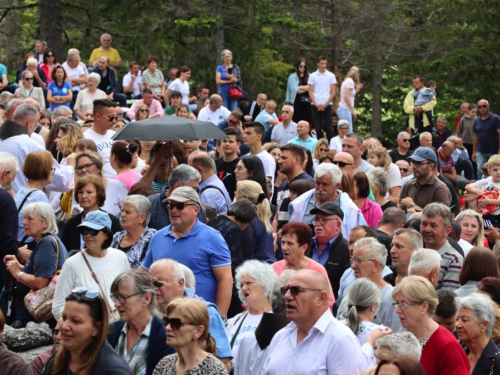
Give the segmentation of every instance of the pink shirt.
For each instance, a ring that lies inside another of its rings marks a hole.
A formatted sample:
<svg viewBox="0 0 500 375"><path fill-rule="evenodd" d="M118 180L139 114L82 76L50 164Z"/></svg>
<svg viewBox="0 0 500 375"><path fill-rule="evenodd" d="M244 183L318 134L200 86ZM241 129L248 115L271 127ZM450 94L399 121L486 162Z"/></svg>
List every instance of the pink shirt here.
<svg viewBox="0 0 500 375"><path fill-rule="evenodd" d="M305 268L306 269L313 270L318 272L324 276L328 281L330 288L330 303L329 305L331 310L335 301L335 299L326 269L319 263L311 259ZM286 260L281 260L271 265L275 271L278 276L286 270Z"/></svg>
<svg viewBox="0 0 500 375"><path fill-rule="evenodd" d="M341 96L339 104L340 107L346 109L350 109L347 105L347 104L345 100L345 89L347 88L351 88L350 99L353 109L354 107L354 101L356 92L356 88L355 83L352 78L348 77L343 82L340 90Z"/></svg>
<svg viewBox="0 0 500 375"><path fill-rule="evenodd" d="M138 179L142 178L142 175L133 170L129 170L131 171L121 173L116 176L115 179L121 182L126 186L128 192L129 190L130 192L131 187L136 183Z"/></svg>
<svg viewBox="0 0 500 375"><path fill-rule="evenodd" d="M367 223L367 225L373 228L377 228L382 217L383 212L379 204L370 200L371 199L367 198L365 203L361 209L364 218Z"/></svg>
<svg viewBox="0 0 500 375"><path fill-rule="evenodd" d="M154 99L153 99L151 104L149 107L149 114L150 116L158 113L160 117L165 115L164 109L162 108L161 104L158 100ZM127 117L131 120L134 120L137 108L140 104L144 104L143 100L142 99L140 100L136 100L132 105L132 106L127 113Z"/></svg>

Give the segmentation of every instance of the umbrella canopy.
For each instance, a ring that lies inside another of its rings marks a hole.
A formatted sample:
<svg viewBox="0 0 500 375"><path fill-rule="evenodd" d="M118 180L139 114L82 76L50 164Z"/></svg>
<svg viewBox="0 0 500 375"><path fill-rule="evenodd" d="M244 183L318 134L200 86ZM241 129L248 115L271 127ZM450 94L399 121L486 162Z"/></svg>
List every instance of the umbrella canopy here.
<svg viewBox="0 0 500 375"><path fill-rule="evenodd" d="M215 125L209 122L181 118L174 116L164 116L140 121L134 121L129 123L112 136L112 140L139 141L162 141L185 140L200 140L228 138L226 134Z"/></svg>

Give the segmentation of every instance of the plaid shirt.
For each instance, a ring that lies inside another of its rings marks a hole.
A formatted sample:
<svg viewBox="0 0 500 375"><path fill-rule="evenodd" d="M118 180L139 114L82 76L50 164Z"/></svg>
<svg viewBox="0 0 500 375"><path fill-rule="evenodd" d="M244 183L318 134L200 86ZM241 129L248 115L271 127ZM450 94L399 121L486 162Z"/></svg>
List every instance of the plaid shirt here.
<svg viewBox="0 0 500 375"><path fill-rule="evenodd" d="M134 343L129 353L127 353L127 341L128 323L125 324L120 335L116 349L117 354L121 356L127 363L132 371L136 375L146 375L147 359L147 355L150 333L151 333L152 317L151 317L144 330Z"/></svg>

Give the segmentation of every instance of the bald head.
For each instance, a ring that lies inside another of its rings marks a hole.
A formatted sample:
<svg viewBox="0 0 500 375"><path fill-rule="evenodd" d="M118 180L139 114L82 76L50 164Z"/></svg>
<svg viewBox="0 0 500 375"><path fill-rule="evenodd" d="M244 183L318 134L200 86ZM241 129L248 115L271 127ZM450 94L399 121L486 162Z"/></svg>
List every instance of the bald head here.
<svg viewBox="0 0 500 375"><path fill-rule="evenodd" d="M441 150L441 155L446 158L450 157L451 155L455 150L455 146L452 142L448 141L444 141L446 142L443 142Z"/></svg>
<svg viewBox="0 0 500 375"><path fill-rule="evenodd" d="M214 111L218 109L222 106L222 100L221 96L217 94L213 94L210 98L209 101L209 105L211 110Z"/></svg>
<svg viewBox="0 0 500 375"><path fill-rule="evenodd" d="M304 136L308 134L309 130L310 127L308 122L303 120L297 123L297 134L300 136Z"/></svg>
<svg viewBox="0 0 500 375"><path fill-rule="evenodd" d="M25 102L25 104L29 104L35 106L40 112L40 105L36 99L31 97L29 97L24 100Z"/></svg>
<svg viewBox="0 0 500 375"><path fill-rule="evenodd" d="M305 287L316 288L320 289L326 292L329 296L329 283L327 279L321 274L314 270L304 269L296 272L292 277L298 277L305 281L306 285L304 285Z"/></svg>
<svg viewBox="0 0 500 375"><path fill-rule="evenodd" d="M338 163L337 164L342 171L352 172L354 169L354 159L352 155L346 152L338 152L334 157L334 162L342 162L346 164L343 166Z"/></svg>

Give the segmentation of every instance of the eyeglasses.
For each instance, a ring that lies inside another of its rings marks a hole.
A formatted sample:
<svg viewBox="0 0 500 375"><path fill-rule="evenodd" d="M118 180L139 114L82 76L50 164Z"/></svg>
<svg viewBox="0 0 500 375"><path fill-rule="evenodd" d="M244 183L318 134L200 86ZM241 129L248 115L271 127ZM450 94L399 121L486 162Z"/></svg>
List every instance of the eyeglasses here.
<svg viewBox="0 0 500 375"><path fill-rule="evenodd" d="M329 221L339 220L337 219L339 218L314 218L312 222L314 226L315 225L318 223L322 225L324 225Z"/></svg>
<svg viewBox="0 0 500 375"><path fill-rule="evenodd" d="M99 230L93 229L84 227L80 229L80 233L84 236L90 233L91 236L95 237L101 231Z"/></svg>
<svg viewBox="0 0 500 375"><path fill-rule="evenodd" d="M428 165L432 163L430 163L426 162L428 163L413 161L413 160L410 162L411 166L416 167L424 165Z"/></svg>
<svg viewBox="0 0 500 375"><path fill-rule="evenodd" d="M96 164L94 163L89 163L84 165L78 166L77 165L76 170L81 171L84 169L88 169L87 170L92 166Z"/></svg>
<svg viewBox="0 0 500 375"><path fill-rule="evenodd" d="M33 77L26 77L28 78L24 78L24 80L31 81L35 80L34 79Z"/></svg>
<svg viewBox="0 0 500 375"><path fill-rule="evenodd" d="M122 305L126 304L127 300L128 299L136 295L138 295L142 293L140 292L127 296L110 295L113 302L119 301Z"/></svg>
<svg viewBox="0 0 500 375"><path fill-rule="evenodd" d="M55 174L56 168L51 168L52 175L53 174Z"/></svg>
<svg viewBox="0 0 500 375"><path fill-rule="evenodd" d="M152 282L153 284L156 288L160 288L167 284L167 282L165 281L159 280L156 278L152 278Z"/></svg>
<svg viewBox="0 0 500 375"><path fill-rule="evenodd" d="M149 110L147 109L141 109L140 112L149 112Z"/></svg>
<svg viewBox="0 0 500 375"><path fill-rule="evenodd" d="M72 293L79 294L84 294L84 297L91 299L94 299L102 295L101 294L99 291L89 291L87 288L83 287L77 287L72 290Z"/></svg>
<svg viewBox="0 0 500 375"><path fill-rule="evenodd" d="M342 168L343 168L349 165L353 165L352 163L348 163L341 161L332 161L333 164L337 165Z"/></svg>
<svg viewBox="0 0 500 375"><path fill-rule="evenodd" d="M396 303L392 303L393 308L395 309L399 307L401 310L405 310L409 307L420 304L417 302L406 303L400 302L394 302Z"/></svg>
<svg viewBox="0 0 500 375"><path fill-rule="evenodd" d="M177 203L167 203L167 208L170 209L176 208L179 212L180 211L184 210L185 206L197 206L197 204L178 203Z"/></svg>
<svg viewBox="0 0 500 375"><path fill-rule="evenodd" d="M364 261L376 261L376 259L365 259L357 258L353 258L351 259L350 260L350 264L357 263L355 264L359 265Z"/></svg>
<svg viewBox="0 0 500 375"><path fill-rule="evenodd" d="M478 105L479 110L480 109L483 108L487 108L487 105Z"/></svg>
<svg viewBox="0 0 500 375"><path fill-rule="evenodd" d="M402 139L403 142L410 142L410 139Z"/></svg>
<svg viewBox="0 0 500 375"><path fill-rule="evenodd" d="M182 320L178 318L169 318L165 316L163 318L163 324L165 328L166 328L169 324L172 329L172 330L176 331L180 329L183 325L195 325L193 324Z"/></svg>
<svg viewBox="0 0 500 375"><path fill-rule="evenodd" d="M322 290L321 289L309 288L297 286L285 286L280 288L281 293L281 297L282 295L284 297L287 292L290 291L290 293L292 296L296 296L302 292L309 290L313 291L322 292Z"/></svg>
<svg viewBox="0 0 500 375"><path fill-rule="evenodd" d="M119 117L115 115L116 116L111 115L113 116L105 116L107 117L109 121L114 122L112 121L117 121Z"/></svg>
<svg viewBox="0 0 500 375"><path fill-rule="evenodd" d="M408 168L399 168L401 172L407 173L409 170Z"/></svg>
<svg viewBox="0 0 500 375"><path fill-rule="evenodd" d="M319 151L322 152L327 152L328 150L329 149L320 148Z"/></svg>

